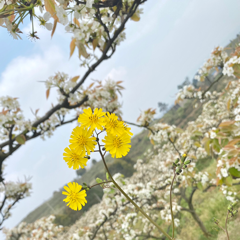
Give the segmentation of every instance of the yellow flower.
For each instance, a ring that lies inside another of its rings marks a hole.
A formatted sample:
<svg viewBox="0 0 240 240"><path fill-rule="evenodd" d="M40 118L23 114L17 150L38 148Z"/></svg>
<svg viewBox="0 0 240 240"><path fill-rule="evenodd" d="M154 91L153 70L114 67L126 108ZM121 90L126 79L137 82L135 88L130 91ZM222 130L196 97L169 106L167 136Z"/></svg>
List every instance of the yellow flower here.
<svg viewBox="0 0 240 240"><path fill-rule="evenodd" d="M68 206L75 211L83 209L82 208L83 205L84 207L86 202L87 204L87 200L85 198L87 195L85 190L80 191L82 188L82 186L75 182L71 183L70 181L68 184L68 188L67 186L64 186L64 188L67 192L64 191L61 193L68 196L64 199L63 200L64 202L68 202L67 206Z"/></svg>
<svg viewBox="0 0 240 240"><path fill-rule="evenodd" d="M70 147L66 147L64 150L65 152L63 154L64 157L63 158L67 163L69 168L73 167L74 170L79 169L79 165L82 168L84 168L84 164L86 167L86 164L88 160L89 159L85 158L85 151L83 151L79 153L74 149Z"/></svg>
<svg viewBox="0 0 240 240"><path fill-rule="evenodd" d="M92 130L96 128L100 130L103 130L104 122L104 118L102 117L106 114L103 112L102 113L102 109L95 108L94 113L93 113L91 108L89 107L88 109L84 109L83 111L84 113L79 116L78 121L78 122L82 124L81 126L86 127L86 128L91 127Z"/></svg>
<svg viewBox="0 0 240 240"><path fill-rule="evenodd" d="M127 134L131 136L134 134L131 132L130 133L131 128L130 127L129 128L127 124L123 122L124 129Z"/></svg>
<svg viewBox="0 0 240 240"><path fill-rule="evenodd" d="M108 112L107 111L107 116L105 118L105 126L107 133L109 133L115 135L121 135L124 131L124 129L123 122L118 120L118 117L114 114L115 113L111 114Z"/></svg>
<svg viewBox="0 0 240 240"><path fill-rule="evenodd" d="M82 151L87 151L88 155L90 155L90 151L94 151L94 148L97 143L96 144L96 139L95 137L91 137L92 133L92 130L90 129L86 129L78 126L73 129L72 134L69 141L71 143L69 146L70 148L74 148L78 153Z"/></svg>
<svg viewBox="0 0 240 240"><path fill-rule="evenodd" d="M131 145L127 144L131 142L130 137L125 131L124 133L118 136L110 134L107 134L105 137L102 141L105 143L105 147L106 151L109 151L113 158L116 156L116 158L121 158L122 156L126 156L129 151L131 147Z"/></svg>

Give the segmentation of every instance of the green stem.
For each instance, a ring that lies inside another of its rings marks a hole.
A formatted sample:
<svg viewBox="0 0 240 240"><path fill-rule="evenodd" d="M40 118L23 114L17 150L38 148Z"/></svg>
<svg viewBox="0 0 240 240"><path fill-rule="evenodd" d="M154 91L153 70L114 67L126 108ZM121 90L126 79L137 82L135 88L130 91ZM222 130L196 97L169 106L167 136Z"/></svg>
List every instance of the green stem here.
<svg viewBox="0 0 240 240"><path fill-rule="evenodd" d="M229 212L228 210L226 219L225 223L225 227L226 231L225 231L227 235L227 239L230 240L227 228L227 224Z"/></svg>
<svg viewBox="0 0 240 240"><path fill-rule="evenodd" d="M107 182L98 183L88 187L90 188L90 189L96 186L107 183L111 183L113 181L105 181Z"/></svg>
<svg viewBox="0 0 240 240"><path fill-rule="evenodd" d="M108 172L109 175L111 179L114 184L119 190L128 200L129 201L134 205L136 209L142 213L152 224L156 226L158 230L164 234L168 239L173 240L169 234L168 236L168 233L164 231L161 227L156 224L153 219L149 216L134 202L124 191L116 182L113 178L108 168L103 155L101 151L100 145L98 141L99 151L101 156L107 172Z"/></svg>
<svg viewBox="0 0 240 240"><path fill-rule="evenodd" d="M19 18L23 19L22 18L25 13L26 12L19 14L19 15L12 23L12 24L16 24L15 23Z"/></svg>
<svg viewBox="0 0 240 240"><path fill-rule="evenodd" d="M28 11L27 13L26 11L27 14L25 16L24 13L25 14L24 12L23 17L22 15L20 19L18 22L15 27L15 31L17 29L19 25L28 14Z"/></svg>
<svg viewBox="0 0 240 240"><path fill-rule="evenodd" d="M173 179L171 183L170 194L170 208L171 212L172 226L172 237L174 240L174 217L172 207L172 189L174 180L176 176L175 169L174 170L174 175Z"/></svg>

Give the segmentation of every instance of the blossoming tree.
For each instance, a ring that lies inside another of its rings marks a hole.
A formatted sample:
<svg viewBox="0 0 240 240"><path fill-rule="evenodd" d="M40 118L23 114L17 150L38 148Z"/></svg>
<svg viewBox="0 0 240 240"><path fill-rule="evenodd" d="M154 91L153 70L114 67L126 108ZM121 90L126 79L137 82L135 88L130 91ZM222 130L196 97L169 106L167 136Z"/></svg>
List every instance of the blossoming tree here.
<svg viewBox="0 0 240 240"><path fill-rule="evenodd" d="M213 234L205 225L194 207L193 197L198 190L207 195L208 189L219 188L229 202L226 206L226 214L224 228L221 221L215 218L212 222L230 239L227 226L229 220L237 215L236 207L238 198L240 170L239 149L239 134L240 110L239 106L240 84L239 78L240 50L239 45L230 53L219 47L213 51L210 58L199 71L196 78L199 82L198 88L192 85L184 86L178 93L176 103L189 99L202 106L202 113L183 129L161 122L152 122L156 110L148 109L138 118L139 126L149 130L149 138L155 147L146 152L145 159L139 159L134 166L136 171L128 180L121 174L112 175L105 160L105 155L108 151L112 157L120 158L127 155L131 147L131 133L128 124L122 120L118 95L123 88L120 83L109 80L104 83L91 84L85 89L83 85L89 75L104 61L112 56L120 42L125 38L124 29L128 19L138 21L142 12L139 7L145 0L68 1L60 0L56 3L52 0L39 1L9 1L1 0L0 5L0 25L6 28L16 40L21 38L20 24L29 15L32 22L31 38L38 38L37 33L34 29L34 18L54 34L58 23L66 25L66 30L73 35L70 47L70 57L78 49L79 57L87 70L83 77L76 76L70 78L66 73L58 73L45 81L47 90L45 95L49 96L51 88L57 88L59 96L58 101L45 115L39 116L36 110L34 121L26 121L17 100L8 96L0 98L2 108L1 117L0 171L1 191L3 195L0 210L2 218L0 225L9 217L12 206L21 199L29 195L30 183L27 181L20 183L5 182L3 175L4 161L27 141L39 136L43 138L51 136L56 128L77 120L79 125L74 128L69 140L70 145L63 150L63 157L69 168L77 169L85 167L91 152L99 152L106 170L106 180L98 179L96 184L90 185L86 183L82 186L75 182L68 183L63 194L67 196L64 200L72 210L80 210L87 204L86 197L89 190L98 185L104 188L104 195L101 203L92 207L89 212L65 234L63 227L52 224L53 216L39 220L33 224L22 224L11 230L4 230L8 239L119 239L178 239L178 228L181 222L181 212L186 211L191 215L202 233L207 237ZM202 159L209 156L216 161L214 168L202 172L198 167ZM71 109L75 110L76 116L68 121L66 117ZM43 15L36 15L35 10L38 7ZM201 81L209 84L200 85ZM227 85L222 88L219 83ZM53 19L53 24L48 20ZM101 141L100 136L104 137Z"/></svg>

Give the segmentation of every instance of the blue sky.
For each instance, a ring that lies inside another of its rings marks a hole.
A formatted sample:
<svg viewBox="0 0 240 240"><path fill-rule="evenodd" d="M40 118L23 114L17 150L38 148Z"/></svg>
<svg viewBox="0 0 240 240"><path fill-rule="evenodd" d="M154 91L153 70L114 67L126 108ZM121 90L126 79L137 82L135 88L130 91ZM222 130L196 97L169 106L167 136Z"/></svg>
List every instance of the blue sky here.
<svg viewBox="0 0 240 240"><path fill-rule="evenodd" d="M144 13L139 22L129 21L126 29L127 39L121 44L112 58L100 65L87 81L87 85L94 79L102 80L110 77L116 80L123 80L125 89L123 93L123 118L128 121L135 122L141 111L150 107L157 108L158 101L167 102L173 104L178 84L182 83L186 76L193 78L195 73L209 56L212 49L219 45L224 46L240 32L240 0L158 0L149 0L143 7ZM79 68L80 62L75 54L69 61L69 46L71 39L71 34L65 34L64 28L59 25L53 38L50 37L50 32L41 28L37 28L40 40L32 43L24 35L22 40L14 41L4 29L0 27L0 44L1 48L0 69L0 96L8 95L18 97L26 118L33 118L29 108L35 109L40 108L40 114L44 114L56 100L56 93L51 92L50 98L46 101L44 84L37 81L44 80L58 71L63 71L72 76L83 75L85 69ZM6 222L5 227L13 227L23 218L52 195L53 191L57 190L75 177L75 171L68 169L62 158L63 149L68 145L68 141L71 131L75 124L73 123L56 131L53 137L44 141L37 139L30 141L6 160L6 179L10 180L23 179L24 175L32 177L33 189L31 197L21 201L13 211L13 216ZM29 24L27 23L20 29L26 34L29 30ZM134 134L138 133L141 129L133 128Z"/></svg>

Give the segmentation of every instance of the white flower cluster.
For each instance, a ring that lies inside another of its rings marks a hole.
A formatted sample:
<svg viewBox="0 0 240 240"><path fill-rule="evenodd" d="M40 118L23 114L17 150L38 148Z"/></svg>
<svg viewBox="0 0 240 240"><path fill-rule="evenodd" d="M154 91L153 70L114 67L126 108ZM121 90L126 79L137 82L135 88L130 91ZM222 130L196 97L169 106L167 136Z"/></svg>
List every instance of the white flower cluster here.
<svg viewBox="0 0 240 240"><path fill-rule="evenodd" d="M201 103L207 100L208 99L215 99L217 98L219 94L215 91L212 92L208 91L206 93L198 89L195 89L193 85L186 85L188 86L184 86L182 89L181 88L177 94L176 99L176 103L178 103L184 100L185 99L199 99ZM197 105L196 106L197 108Z"/></svg>
<svg viewBox="0 0 240 240"><path fill-rule="evenodd" d="M240 71L239 73L240 67L240 57L236 56L231 57L224 65L223 72L223 74L228 76L231 77L239 78L240 74L239 76Z"/></svg>
<svg viewBox="0 0 240 240"><path fill-rule="evenodd" d="M193 98L194 96L194 94L198 96L201 100L202 96L202 92L201 91L195 92L195 88L194 86L190 84L191 85L187 85L185 86L181 89L179 91L177 94L176 98L179 99L183 99L181 100L188 98Z"/></svg>
<svg viewBox="0 0 240 240"><path fill-rule="evenodd" d="M23 114L18 101L17 98L13 98L8 96L3 96L5 97L0 97L0 108L2 108L2 110L0 113L0 140L5 140L9 138L9 130L10 126L14 125L15 126L13 130L14 134L18 133L24 130L25 129L31 129L31 122L29 121L25 121Z"/></svg>
<svg viewBox="0 0 240 240"><path fill-rule="evenodd" d="M53 27L53 24L51 22L47 22L50 20L51 16L52 15L48 12L45 12L42 18L39 18L40 22L40 25L45 26L47 30L51 31Z"/></svg>
<svg viewBox="0 0 240 240"><path fill-rule="evenodd" d="M227 54L222 47L216 47L212 52L210 57L199 70L198 73L199 74L195 76L195 79L200 81L204 81L206 76L208 76L212 69L218 67L222 67L225 61L228 56Z"/></svg>
<svg viewBox="0 0 240 240"><path fill-rule="evenodd" d="M137 122L139 122L141 126L148 126L149 124L153 119L155 114L156 114L156 110L154 109L148 108L150 109L148 109L140 114L140 115L137 120Z"/></svg>
<svg viewBox="0 0 240 240"><path fill-rule="evenodd" d="M0 186L0 192L4 192L5 196L9 199L15 199L22 195L24 197L30 196L30 192L28 191L32 188L32 184L26 181L27 182L14 182L10 181L5 183L5 186L3 185Z"/></svg>
<svg viewBox="0 0 240 240"><path fill-rule="evenodd" d="M155 134L151 134L150 139L152 139L158 143L160 143L164 141L168 141L169 138L171 138L173 139L178 136L179 133L176 130L176 126L172 125L171 126L167 124L163 123L157 123L153 125L152 128L154 130Z"/></svg>
<svg viewBox="0 0 240 240"><path fill-rule="evenodd" d="M69 110L63 108L57 111L52 115L45 121L39 125L40 130L41 128L41 134L40 136L44 141L46 136L50 138L55 130L57 125L61 125L61 117L65 116L68 112L69 114ZM37 116L37 118L36 121L38 118Z"/></svg>
<svg viewBox="0 0 240 240"><path fill-rule="evenodd" d="M222 185L221 188L222 191L228 201L234 202L238 199L236 199L237 192L233 192L228 189L229 187L225 185Z"/></svg>
<svg viewBox="0 0 240 240"><path fill-rule="evenodd" d="M2 221L3 221L11 216L11 209L15 203L24 198L30 196L30 189L32 188L32 184L28 182L28 180L24 181L26 182L19 182L21 181L15 182L10 181L5 183L6 184L1 183L0 188L1 198L0 203L1 209L3 209L1 213L2 217ZM8 204L7 205L7 206L4 205Z"/></svg>
<svg viewBox="0 0 240 240"><path fill-rule="evenodd" d="M74 81L72 77L71 80L68 75L62 72L58 72L53 76L51 76L45 81L45 85L47 89L49 89L53 87L58 87L58 88L63 90L65 93L69 93L74 86L76 85L76 81Z"/></svg>
<svg viewBox="0 0 240 240"><path fill-rule="evenodd" d="M10 230L5 228L4 228L3 232L4 232L6 236L6 240L17 239L22 240L26 240L30 239L35 240L47 240L59 239L59 238L63 232L64 228L60 225L60 227L53 223L55 216L51 215L48 217L44 217L40 219L33 223L28 224L24 222L21 223L16 227Z"/></svg>
<svg viewBox="0 0 240 240"><path fill-rule="evenodd" d="M91 107L92 109L97 108L101 108L106 112L114 112L116 115L121 116L122 114L121 109L120 111L121 105L118 99L118 93L124 88L120 85L121 81L116 82L111 79L107 79L103 84L101 81L97 82L100 83L93 88L88 88L84 90L84 94L88 95L89 100L88 101L84 103L83 107Z"/></svg>
<svg viewBox="0 0 240 240"><path fill-rule="evenodd" d="M194 175L194 179L198 182L201 182L203 187L206 187L207 184L209 184L209 176L208 172L199 172Z"/></svg>

